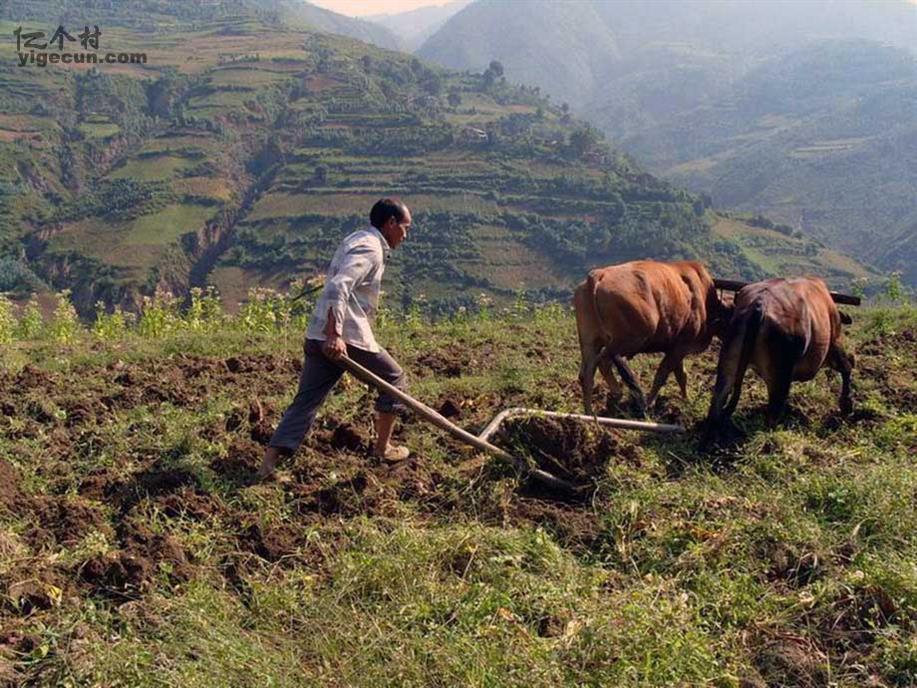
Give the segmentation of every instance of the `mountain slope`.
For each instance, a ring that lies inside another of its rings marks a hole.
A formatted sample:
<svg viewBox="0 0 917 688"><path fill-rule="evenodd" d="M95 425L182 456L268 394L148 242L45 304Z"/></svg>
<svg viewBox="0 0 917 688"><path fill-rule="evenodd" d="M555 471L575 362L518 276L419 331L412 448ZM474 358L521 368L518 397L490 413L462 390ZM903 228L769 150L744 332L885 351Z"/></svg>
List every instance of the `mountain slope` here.
<svg viewBox="0 0 917 688"><path fill-rule="evenodd" d="M271 6L276 5L276 10L286 25L297 26L323 32L341 35L360 40L388 49L403 49L407 47L395 32L377 23L342 15L311 4L302 0L256 0L260 4Z"/></svg>
<svg viewBox="0 0 917 688"><path fill-rule="evenodd" d="M398 36L402 41L405 49L412 52L418 48L450 18L473 0L454 0L443 5L427 6L401 13L372 15L365 17L365 19L385 27Z"/></svg>
<svg viewBox="0 0 917 688"><path fill-rule="evenodd" d="M556 99L573 103L589 96L599 86L598 77L604 62L617 56L618 50L615 39L607 29L595 6L589 3L560 3L549 0L531 0L525 3L525 12L515 3L494 0L478 0L454 16L417 51L418 56L452 68L482 71L493 59L502 62L507 79L514 83L535 84L552 94Z"/></svg>
<svg viewBox="0 0 917 688"><path fill-rule="evenodd" d="M480 70L493 58L503 61L509 80L541 86L558 99L574 94L587 95L584 99L571 99L570 105L581 112L590 99L615 98L615 89L606 80L623 78L651 65L657 70L679 68L684 60L691 63L713 60L726 68L719 77L734 78L759 62L817 40L857 38L875 41L913 51L917 29L917 6L905 0L878 3L844 0L737 2L726 0L659 0L649 3L638 0L586 0L574 3L527 2L523 13L514 4L495 0L478 0L449 19L417 52L421 57L453 68ZM567 54L574 56L570 66L559 64ZM658 84L649 78L645 86L652 91Z"/></svg>
<svg viewBox="0 0 917 688"><path fill-rule="evenodd" d="M591 266L640 257L702 257L722 276L760 277L774 268L759 261L736 238L712 231L713 218L704 199L661 182L606 147L595 133L526 88L506 86L479 76L438 71L405 54L383 51L350 39L281 26L243 8L238 14L149 35L114 26L105 33L104 50L125 51L142 45L149 55L147 64L18 68L8 54L1 55L0 146L0 239L7 269L0 289L71 288L83 313L91 311L97 300L133 308L158 287L185 295L191 287L215 284L231 304L243 299L252 286L284 287L295 279L321 274L340 236L366 223L366 211L379 196L398 193L413 207L417 228L387 269L388 302L397 308L422 300L438 311L472 304L483 293L507 302L524 289L531 297L568 299L570 289ZM823 270L838 287L864 271L858 266L836 267L828 261ZM817 244L786 236L788 251L822 256Z"/></svg>
<svg viewBox="0 0 917 688"><path fill-rule="evenodd" d="M854 252L890 270L917 261L907 242L907 229L913 227L914 201L913 189L917 187L917 162L911 153L917 144L917 62L909 53L862 42L821 43L765 64L750 73L712 103L657 123L654 128L624 139L624 144L669 178L696 190L709 191L720 204L769 214L848 252Z"/></svg>
<svg viewBox="0 0 917 688"><path fill-rule="evenodd" d="M804 3L659 0L654 3L597 1L577 4L577 12L588 6L599 21L576 22L557 34L534 28L552 14L537 4L527 5L526 21L505 23L500 3L478 2L452 18L419 52L426 57L457 68L480 69L482 57L519 44L535 46L522 57L501 53L508 80L524 69L530 80L557 98L567 98L574 111L597 125L656 174L712 196L714 203L768 214L842 250L853 251L886 270L909 269L917 259L908 248L913 245L913 157L910 153L911 124L917 120L914 98L914 47L917 43L917 5L905 2L872 3L823 0ZM570 49L588 51L577 69L557 68L553 57ZM473 54L453 48L453 43L478 32ZM495 23L506 28L498 36L487 28Z"/></svg>
<svg viewBox="0 0 917 688"><path fill-rule="evenodd" d="M394 33L375 23L338 14L311 4L302 0L136 0L26 0L13 0L0 4L0 19L18 23L26 19L46 23L52 32L51 23L56 22L71 26L81 26L92 20L114 26L121 26L143 32L160 33L170 28L180 31L189 30L191 22L206 22L246 14L269 24L283 24L346 36L391 49L402 48L401 43ZM269 43L269 33L265 33L265 42Z"/></svg>

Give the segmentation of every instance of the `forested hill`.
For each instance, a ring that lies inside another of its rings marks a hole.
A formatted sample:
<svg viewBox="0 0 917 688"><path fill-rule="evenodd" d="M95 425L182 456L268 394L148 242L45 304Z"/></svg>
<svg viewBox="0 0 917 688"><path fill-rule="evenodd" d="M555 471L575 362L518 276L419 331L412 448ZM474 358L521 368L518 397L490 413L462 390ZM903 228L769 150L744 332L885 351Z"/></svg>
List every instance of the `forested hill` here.
<svg viewBox="0 0 917 688"><path fill-rule="evenodd" d="M90 20L74 3L8 4L0 30L0 98L0 290L18 293L69 288L85 313L99 300L132 308L159 286L181 294L193 286L216 285L230 304L244 298L251 287L278 286L321 272L341 235L365 224L369 205L382 194L400 194L413 208L416 228L387 268L387 303L396 307L422 301L439 310L470 304L482 294L508 300L524 289L532 296L564 298L589 267L636 257L701 257L720 275L755 277L780 271L819 272L841 286L864 269L758 217L748 224L713 214L704 198L665 184L604 145L597 133L529 88L507 85L495 64L481 74L448 72L405 55L339 36L310 31L274 11L282 3L97 3ZM18 65L13 30L54 32L59 22L76 35L87 24L100 24L100 53L145 53L146 64Z"/></svg>
<svg viewBox="0 0 917 688"><path fill-rule="evenodd" d="M403 12L368 16L364 19L388 28L397 35L403 44L403 49L412 51L418 48L452 16L470 3L472 0L452 0L446 4L426 6Z"/></svg>
<svg viewBox="0 0 917 688"><path fill-rule="evenodd" d="M917 284L917 163L917 60L911 52L865 41L833 41L814 44L764 62L702 105L631 128L622 143L650 167L674 183L710 193L718 204L749 210L762 210L775 219L801 229L834 247L859 256L886 271L901 270L907 283ZM625 122L629 118L608 98L603 101L605 118ZM917 40L917 11L913 31Z"/></svg>

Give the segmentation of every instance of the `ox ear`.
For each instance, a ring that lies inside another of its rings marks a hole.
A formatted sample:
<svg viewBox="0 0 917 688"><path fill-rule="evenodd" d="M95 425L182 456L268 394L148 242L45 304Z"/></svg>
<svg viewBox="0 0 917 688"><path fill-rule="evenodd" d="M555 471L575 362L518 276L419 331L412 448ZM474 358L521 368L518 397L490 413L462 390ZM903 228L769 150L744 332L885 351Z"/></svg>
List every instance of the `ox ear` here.
<svg viewBox="0 0 917 688"><path fill-rule="evenodd" d="M842 311L838 311L839 313L841 324L848 325L852 324L852 319L850 315Z"/></svg>

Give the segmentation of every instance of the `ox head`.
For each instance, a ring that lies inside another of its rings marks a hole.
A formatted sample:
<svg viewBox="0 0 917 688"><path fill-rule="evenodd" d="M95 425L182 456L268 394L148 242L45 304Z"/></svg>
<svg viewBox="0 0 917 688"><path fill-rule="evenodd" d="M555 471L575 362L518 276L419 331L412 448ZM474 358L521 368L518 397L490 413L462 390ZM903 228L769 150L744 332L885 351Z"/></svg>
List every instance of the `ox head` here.
<svg viewBox="0 0 917 688"><path fill-rule="evenodd" d="M730 325L735 308L734 299L734 294L731 292L726 292L722 297L716 296L715 291L712 302L708 308L708 327L711 333L719 339L723 340L727 337Z"/></svg>

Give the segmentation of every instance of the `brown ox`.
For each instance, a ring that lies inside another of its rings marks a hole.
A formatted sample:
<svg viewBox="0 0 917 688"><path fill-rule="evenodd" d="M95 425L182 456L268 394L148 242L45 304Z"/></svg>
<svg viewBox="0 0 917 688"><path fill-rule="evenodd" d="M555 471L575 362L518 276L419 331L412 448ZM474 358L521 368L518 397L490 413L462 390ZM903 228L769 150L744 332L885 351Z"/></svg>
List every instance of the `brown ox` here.
<svg viewBox="0 0 917 688"><path fill-rule="evenodd" d="M717 432L731 428L730 418L738 402L746 368L750 365L762 376L768 388L767 421L773 426L782 415L788 396L791 382L810 380L824 364L837 371L843 376L839 407L844 414L852 411L851 384L852 356L846 353L841 343L841 324L850 320L839 312L824 282L816 278L796 278L792 279L773 279L747 285L738 292L735 299L734 310L718 361L717 377L707 420L706 441L710 440Z"/></svg>
<svg viewBox="0 0 917 688"><path fill-rule="evenodd" d="M592 270L585 281L575 289L574 303L581 354L580 381L586 413L592 414L592 395L596 366L615 395L620 389L610 368L613 364L643 410L653 403L669 374L674 372L684 398L687 394L683 358L704 351L709 345L720 318L721 305L711 277L702 263L690 261L667 263L648 261L636 261ZM645 399L624 357L657 352L665 354L655 375L649 397Z"/></svg>

